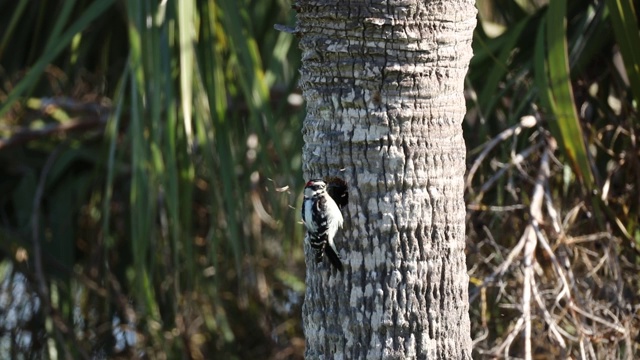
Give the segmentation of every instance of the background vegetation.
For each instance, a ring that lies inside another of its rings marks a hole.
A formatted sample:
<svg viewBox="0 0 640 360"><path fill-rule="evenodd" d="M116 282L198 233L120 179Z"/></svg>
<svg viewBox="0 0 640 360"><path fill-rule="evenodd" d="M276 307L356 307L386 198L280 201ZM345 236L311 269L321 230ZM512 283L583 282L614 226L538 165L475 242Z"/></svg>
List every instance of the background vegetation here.
<svg viewBox="0 0 640 360"><path fill-rule="evenodd" d="M18 1L0 1L0 355L15 358L301 358L304 346L299 314L304 292L304 264L297 207L301 187L300 130L304 112L296 84L300 55L292 35L274 30L273 24L294 24L295 14L288 1L115 1ZM467 80L468 115L464 125L468 149L468 259L476 357L524 356L528 337L536 358L629 358L638 353L640 278L638 99L640 95L640 44L636 11L631 0L543 1L478 0L479 22L474 41L475 54Z"/></svg>

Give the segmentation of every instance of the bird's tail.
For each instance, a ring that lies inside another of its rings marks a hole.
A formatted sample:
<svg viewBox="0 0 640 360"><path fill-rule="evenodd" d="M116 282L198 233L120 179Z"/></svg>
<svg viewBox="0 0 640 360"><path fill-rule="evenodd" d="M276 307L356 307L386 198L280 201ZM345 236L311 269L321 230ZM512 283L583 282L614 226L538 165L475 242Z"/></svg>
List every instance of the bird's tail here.
<svg viewBox="0 0 640 360"><path fill-rule="evenodd" d="M339 257L335 251L331 246L325 246L325 252L328 258L332 265L338 269L339 271L343 271L343 265Z"/></svg>

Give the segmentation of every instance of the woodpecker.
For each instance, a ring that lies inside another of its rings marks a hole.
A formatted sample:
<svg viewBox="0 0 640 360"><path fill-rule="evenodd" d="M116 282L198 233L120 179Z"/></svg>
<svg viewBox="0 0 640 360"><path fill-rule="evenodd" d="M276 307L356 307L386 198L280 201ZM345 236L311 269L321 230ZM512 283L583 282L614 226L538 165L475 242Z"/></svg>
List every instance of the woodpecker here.
<svg viewBox="0 0 640 360"><path fill-rule="evenodd" d="M323 253L325 253L333 266L342 272L343 268L342 263L337 253L334 242L334 238L338 230L343 225L343 217L339 208L335 201L329 195L327 191L327 184L323 181L318 179L314 179L307 182L304 191L304 198L302 206L302 219L307 230L309 243L315 251L315 257L316 263L322 262Z"/></svg>

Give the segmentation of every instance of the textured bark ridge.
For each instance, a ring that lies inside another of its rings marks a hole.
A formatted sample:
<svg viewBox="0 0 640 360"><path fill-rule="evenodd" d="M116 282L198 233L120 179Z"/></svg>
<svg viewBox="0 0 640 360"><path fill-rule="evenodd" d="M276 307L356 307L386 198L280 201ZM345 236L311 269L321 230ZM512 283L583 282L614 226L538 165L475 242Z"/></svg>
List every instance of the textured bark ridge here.
<svg viewBox="0 0 640 360"><path fill-rule="evenodd" d="M471 359L471 348L465 256L463 182L465 167L465 148L460 125L465 113L463 82L472 53L471 44L476 12L473 0L432 1L297 1L296 6L302 56L301 83L308 111L303 127L305 145L303 151L304 172L307 179L338 175L346 181L349 189L349 205L343 211L345 226L335 241L345 268L343 274L331 269L327 262L316 264L307 246L306 296L303 312L307 359Z"/></svg>

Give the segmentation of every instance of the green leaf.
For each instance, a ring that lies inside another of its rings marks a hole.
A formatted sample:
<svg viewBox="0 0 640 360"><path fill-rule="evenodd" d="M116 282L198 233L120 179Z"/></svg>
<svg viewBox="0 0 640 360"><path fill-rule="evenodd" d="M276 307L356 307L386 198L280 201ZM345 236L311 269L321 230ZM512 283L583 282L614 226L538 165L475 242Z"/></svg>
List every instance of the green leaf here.
<svg viewBox="0 0 640 360"><path fill-rule="evenodd" d="M584 138L575 106L569 69L568 50L566 38L566 21L565 17L566 7L566 0L555 0L549 3L546 25L547 55L547 66L549 78L549 86L550 92L549 105L556 120L549 120L551 130L555 138L559 140L565 154L570 161L575 172L580 180L589 191L595 188L594 178L591 170L589 158L585 147Z"/></svg>
<svg viewBox="0 0 640 360"><path fill-rule="evenodd" d="M31 68L24 77L13 89L8 95L0 107L0 118L7 113L14 102L36 83L47 66L69 45L76 34L82 31L107 10L114 2L114 0L103 0L93 2L77 19L71 26L59 36L56 35L64 24L65 17L61 17L56 24L44 53ZM67 9L72 2L66 3L68 5L64 8Z"/></svg>
<svg viewBox="0 0 640 360"><path fill-rule="evenodd" d="M479 95L478 100L483 115L492 113L496 103L500 100L500 96L498 95L500 82L503 81L506 75L510 71L509 64L509 59L512 55L514 49L523 32L529 21L529 17L520 21L500 37L503 37L501 50L497 58L493 58L493 62L489 69L489 74L483 87Z"/></svg>
<svg viewBox="0 0 640 360"><path fill-rule="evenodd" d="M606 3L611 15L611 21L623 59L635 102L635 107L637 110L640 103L640 36L636 10L634 7L634 2L630 0L607 0ZM632 117L633 120L638 121L637 117Z"/></svg>

